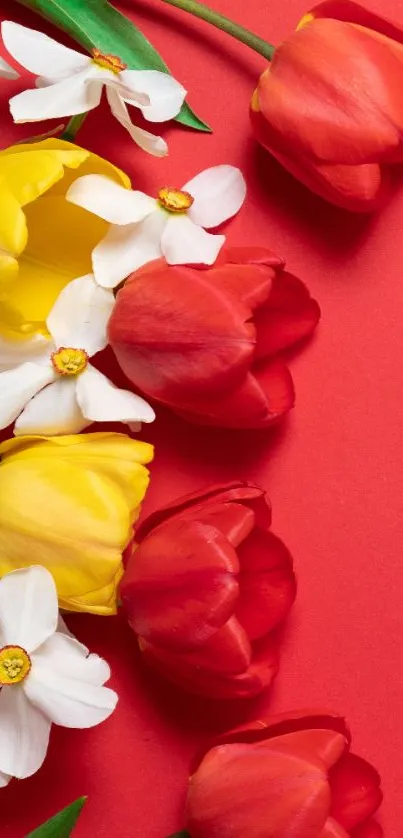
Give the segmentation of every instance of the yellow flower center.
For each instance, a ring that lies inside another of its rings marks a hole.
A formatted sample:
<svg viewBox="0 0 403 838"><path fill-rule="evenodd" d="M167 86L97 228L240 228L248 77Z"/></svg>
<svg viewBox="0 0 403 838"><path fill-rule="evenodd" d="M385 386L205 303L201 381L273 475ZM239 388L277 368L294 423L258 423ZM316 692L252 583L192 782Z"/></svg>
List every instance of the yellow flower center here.
<svg viewBox="0 0 403 838"><path fill-rule="evenodd" d="M162 187L158 193L158 199L161 206L170 213L184 213L192 206L194 199L192 195L188 192L168 187Z"/></svg>
<svg viewBox="0 0 403 838"><path fill-rule="evenodd" d="M68 347L62 347L52 354L51 358L54 369L58 374L63 375L71 376L80 374L86 367L88 363L88 356L85 350Z"/></svg>
<svg viewBox="0 0 403 838"><path fill-rule="evenodd" d="M127 69L127 64L123 63L119 57L112 54L106 54L102 53L99 49L95 48L91 51L93 63L102 68L111 71L116 74Z"/></svg>
<svg viewBox="0 0 403 838"><path fill-rule="evenodd" d="M29 673L31 668L31 660L27 652L21 646L6 646L0 649L0 685L4 686L8 685L17 684L23 681Z"/></svg>

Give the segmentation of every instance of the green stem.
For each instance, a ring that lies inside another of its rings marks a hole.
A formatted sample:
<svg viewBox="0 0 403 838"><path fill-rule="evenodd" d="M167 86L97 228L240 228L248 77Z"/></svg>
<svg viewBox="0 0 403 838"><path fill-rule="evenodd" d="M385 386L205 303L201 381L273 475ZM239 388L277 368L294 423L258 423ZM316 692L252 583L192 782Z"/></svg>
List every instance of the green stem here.
<svg viewBox="0 0 403 838"><path fill-rule="evenodd" d="M85 113L76 115L71 118L67 125L65 131L61 135L61 139L72 142L74 141L78 132L85 120L88 115L86 111Z"/></svg>
<svg viewBox="0 0 403 838"><path fill-rule="evenodd" d="M271 60L275 49L273 45L265 41L247 29L237 24L228 18L216 12L209 7L197 0L162 0L163 2L188 12L193 15L200 18L227 33L247 45L252 49L265 57L266 59Z"/></svg>

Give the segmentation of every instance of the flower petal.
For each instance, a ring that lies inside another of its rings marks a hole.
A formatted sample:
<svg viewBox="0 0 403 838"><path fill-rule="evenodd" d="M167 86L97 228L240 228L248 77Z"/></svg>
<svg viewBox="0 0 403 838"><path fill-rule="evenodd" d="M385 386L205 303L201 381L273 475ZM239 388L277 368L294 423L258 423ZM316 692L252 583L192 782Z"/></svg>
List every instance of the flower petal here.
<svg viewBox="0 0 403 838"><path fill-rule="evenodd" d="M19 73L0 57L0 76L4 78L11 79L15 79L19 77ZM1 784L1 777L0 782Z"/></svg>
<svg viewBox="0 0 403 838"><path fill-rule="evenodd" d="M257 336L256 359L259 360L288 348L301 340L310 336L318 324L320 317L320 309L318 303L311 297L308 289L300 280L283 270L279 275L274 276L270 295L266 303L261 306L255 313L255 321Z"/></svg>
<svg viewBox="0 0 403 838"><path fill-rule="evenodd" d="M125 279L134 271L148 262L160 257L161 253L160 245L161 237L166 223L166 214L162 211L155 211L142 221L136 224L119 227L112 227L107 234L95 248L92 255L95 279L102 287L113 288Z"/></svg>
<svg viewBox="0 0 403 838"><path fill-rule="evenodd" d="M0 335L0 371L8 370L17 364L19 365L29 361L42 361L49 357L50 343L49 339L40 334L36 334L25 340L5 340Z"/></svg>
<svg viewBox="0 0 403 838"><path fill-rule="evenodd" d="M11 776L0 771L0 788L2 788L6 787L12 778Z"/></svg>
<svg viewBox="0 0 403 838"><path fill-rule="evenodd" d="M380 777L377 771L367 762L354 754L348 753L333 768L329 776L332 794L332 803L331 814L348 832L366 820L377 811L382 801L382 792L380 786Z"/></svg>
<svg viewBox="0 0 403 838"><path fill-rule="evenodd" d="M44 387L52 381L55 375L50 365L45 366L30 362L26 362L13 369L10 369L0 373L0 388L1 392L0 407L0 427L5 428L17 418L29 400Z"/></svg>
<svg viewBox="0 0 403 838"><path fill-rule="evenodd" d="M152 70L126 70L119 74L124 87L121 91L121 95L127 103L138 106L136 94L141 93L146 95L149 99L149 104L139 106L146 120L153 122L163 122L171 119L179 113L187 93L183 86L168 73Z"/></svg>
<svg viewBox="0 0 403 838"><path fill-rule="evenodd" d="M66 285L60 294L47 319L47 326L57 347L65 346L85 350L90 357L105 347L108 343L107 332L107 325L115 303L114 297L112 292L97 285L92 275L88 275L76 279Z"/></svg>
<svg viewBox="0 0 403 838"><path fill-rule="evenodd" d="M195 200L188 212L189 217L198 225L208 228L217 226L237 213L245 200L246 194L246 182L240 170L234 166L226 165L221 165L209 168L201 172L183 186L184 190L189 192Z"/></svg>
<svg viewBox="0 0 403 838"><path fill-rule="evenodd" d="M84 113L96 108L100 103L102 91L102 82L93 80L86 82L87 71L86 69L75 75L45 87L27 90L11 98L9 104L12 117L16 123L34 122Z"/></svg>
<svg viewBox="0 0 403 838"><path fill-rule="evenodd" d="M91 423L83 417L76 398L76 381L68 376L66 379L59 379L53 382L38 393L28 403L16 422L14 430L15 435L27 434L40 435L77 434Z"/></svg>
<svg viewBox="0 0 403 838"><path fill-rule="evenodd" d="M79 377L77 381L77 401L84 416L91 421L108 422L116 421L121 422L142 422L149 423L154 421L155 413L148 403L139 396L127 390L119 389L105 376L89 364L86 369Z"/></svg>
<svg viewBox="0 0 403 838"><path fill-rule="evenodd" d="M56 631L58 616L58 604L56 587L51 573L43 567L35 565L27 568L11 572L2 577L0 581L0 636L2 645L19 645L29 653L36 649Z"/></svg>
<svg viewBox="0 0 403 838"><path fill-rule="evenodd" d="M38 648L32 657L33 665L41 665L64 676L95 685L102 686L110 677L110 668L107 662L95 654L85 654L85 648L73 637L63 633L56 632Z"/></svg>
<svg viewBox="0 0 403 838"><path fill-rule="evenodd" d="M117 694L110 689L84 680L80 675L82 659L78 657L78 665L75 676L64 673L62 666L57 670L52 662L43 663L37 660L24 684L24 688L27 696L33 705L56 724L70 728L89 728L97 725L107 719L115 709L118 699Z"/></svg>
<svg viewBox="0 0 403 838"><path fill-rule="evenodd" d="M91 60L88 56L66 47L39 31L23 26L11 21L5 20L0 27L3 41L8 51L19 64L35 75L55 78L59 78L70 75L91 65Z"/></svg>
<svg viewBox="0 0 403 838"><path fill-rule="evenodd" d="M225 235L211 235L197 225L186 215L179 215L169 218L161 238L161 250L168 264L201 264L210 265L214 263L221 248L225 241Z"/></svg>
<svg viewBox="0 0 403 838"><path fill-rule="evenodd" d="M93 174L76 179L69 189L66 195L67 200L102 218L110 223L120 225L128 225L142 220L156 208L156 200L141 192L127 189L105 176Z"/></svg>
<svg viewBox="0 0 403 838"><path fill-rule="evenodd" d="M160 157L165 156L168 152L168 147L165 141L160 137L142 129L132 123L128 110L118 90L111 87L107 87L106 94L112 113L119 123L127 130L131 137L137 145L147 152L155 156Z"/></svg>
<svg viewBox="0 0 403 838"><path fill-rule="evenodd" d="M16 685L0 690L0 767L2 772L21 779L31 776L40 768L46 756L48 746L51 723L46 717L33 706L27 698L22 687Z"/></svg>

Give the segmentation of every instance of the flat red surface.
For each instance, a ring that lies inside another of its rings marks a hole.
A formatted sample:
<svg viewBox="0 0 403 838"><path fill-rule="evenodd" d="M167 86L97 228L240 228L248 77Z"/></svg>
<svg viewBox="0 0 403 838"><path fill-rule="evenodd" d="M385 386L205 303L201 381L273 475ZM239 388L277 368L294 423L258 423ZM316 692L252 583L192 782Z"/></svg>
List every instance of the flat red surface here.
<svg viewBox="0 0 403 838"><path fill-rule="evenodd" d="M381 215L368 219L350 216L327 205L304 190L255 146L249 126L248 102L264 61L244 46L156 0L121 0L118 7L130 14L166 58L174 74L190 90L189 101L214 128L213 136L192 133L174 125L167 130L171 156L160 162L137 150L105 109L89 117L79 141L127 169L136 187L151 193L166 182L180 185L203 167L225 162L241 166L248 181L248 198L243 210L227 227L229 243L268 245L287 258L289 268L307 282L322 306L323 321L313 342L291 361L297 392L297 408L278 432L237 434L193 429L163 411L147 436L157 447L146 511L180 494L212 482L245 477L266 486L274 507L274 528L294 553L300 592L284 641L281 671L271 694L255 704L213 706L179 693L148 673L142 665L133 636L121 620L77 616L69 620L78 637L109 660L120 701L116 714L102 726L87 732L54 729L47 761L37 776L1 791L1 838L18 838L79 795L89 795L89 802L75 834L79 838L163 838L179 828L191 756L202 741L217 731L265 709L277 712L300 707L325 706L346 715L353 729L355 751L372 761L382 774L386 798L382 813L386 838L401 838L403 817L403 654L403 555L403 245L402 241L403 183ZM273 3L262 0L211 0L211 5L276 43L287 35L305 9L302 0ZM1 96L0 111L4 144L36 132L31 126L13 127L7 116L6 85ZM40 28L46 25L10 0L2 0L1 15ZM403 21L403 0L373 0L373 8Z"/></svg>

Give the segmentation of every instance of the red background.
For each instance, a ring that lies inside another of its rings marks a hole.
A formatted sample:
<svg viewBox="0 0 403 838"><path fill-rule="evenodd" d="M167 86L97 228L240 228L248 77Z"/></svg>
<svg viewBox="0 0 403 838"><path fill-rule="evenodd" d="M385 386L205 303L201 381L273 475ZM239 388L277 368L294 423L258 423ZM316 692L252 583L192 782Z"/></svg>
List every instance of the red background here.
<svg viewBox="0 0 403 838"><path fill-rule="evenodd" d="M189 101L215 129L211 136L190 132L174 124L166 130L171 156L157 161L138 150L104 107L89 117L80 135L80 143L113 160L132 175L134 186L151 193L167 182L178 186L202 168L221 163L240 165L248 181L248 198L237 218L227 226L228 242L270 246L288 259L288 268L304 279L320 302L324 317L314 340L291 361L297 392L297 408L276 432L240 434L193 429L163 411L146 437L157 445L146 512L177 495L215 481L246 477L265 486L274 505L274 529L293 550L299 581L299 597L286 631L280 674L270 695L253 705L215 706L181 694L144 670L133 636L121 620L76 616L69 620L78 637L109 660L120 701L116 714L102 726L86 732L53 729L47 762L35 777L1 791L1 838L19 838L80 794L90 798L75 835L120 838L162 838L180 828L190 759L200 741L265 707L274 712L309 706L325 706L346 715L353 730L355 750L373 762L382 774L386 798L382 813L386 838L400 838L403 818L403 685L402 658L403 518L402 373L403 345L402 238L403 188L397 188L388 206L376 218L354 217L324 204L291 179L255 145L249 126L248 102L264 60L226 36L157 0L122 0L116 5L134 19L167 60L173 73L190 90ZM273 3L262 0L211 0L211 5L276 43L288 35L305 9L302 0ZM24 83L3 86L0 108L4 144L42 130L36 126L13 126L7 114L7 89L17 92ZM1 15L52 33L52 29L10 0L4 0ZM403 20L403 0L373 0L373 9Z"/></svg>

